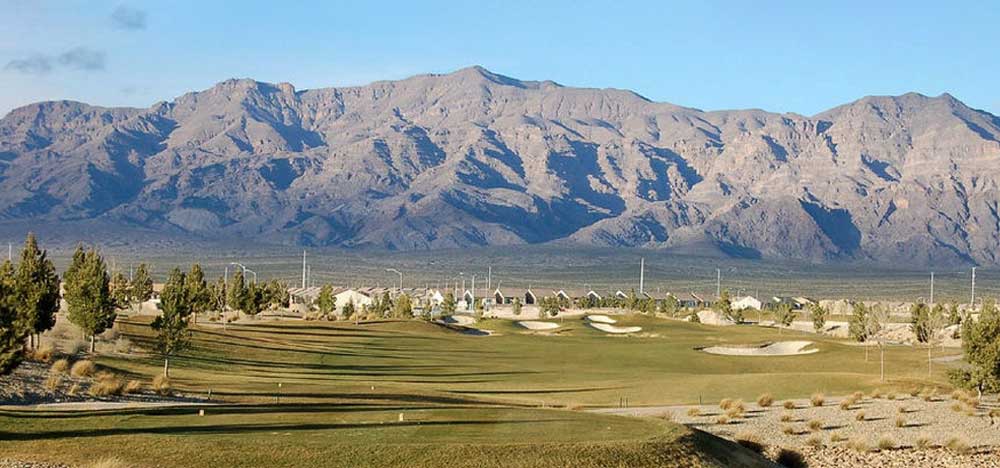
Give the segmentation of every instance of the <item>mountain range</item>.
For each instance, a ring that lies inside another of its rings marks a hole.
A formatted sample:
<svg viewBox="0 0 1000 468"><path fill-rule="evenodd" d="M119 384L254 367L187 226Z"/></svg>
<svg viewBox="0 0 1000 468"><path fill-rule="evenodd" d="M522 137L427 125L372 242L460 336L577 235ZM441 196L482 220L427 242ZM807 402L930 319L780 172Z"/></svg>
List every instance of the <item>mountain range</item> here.
<svg viewBox="0 0 1000 468"><path fill-rule="evenodd" d="M260 243L402 250L528 244L623 246L717 253L748 258L785 258L812 261L870 261L891 264L997 264L1000 259L1000 118L969 107L947 93L933 98L917 94L866 97L812 116L756 110L707 111L651 101L629 90L569 88L550 81L522 81L472 66L449 74L425 75L355 87L297 90L291 85L235 79L146 108L109 108L68 101L41 102L16 109L0 120L0 223L47 227L100 226L127 233L134 229L199 239L245 239Z"/></svg>

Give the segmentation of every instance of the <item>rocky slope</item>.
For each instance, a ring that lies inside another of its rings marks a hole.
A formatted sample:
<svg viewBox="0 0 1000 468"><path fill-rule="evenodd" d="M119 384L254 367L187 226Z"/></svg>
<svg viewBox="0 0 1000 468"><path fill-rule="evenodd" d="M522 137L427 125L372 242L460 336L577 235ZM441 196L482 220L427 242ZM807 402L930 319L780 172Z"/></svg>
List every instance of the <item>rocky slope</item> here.
<svg viewBox="0 0 1000 468"><path fill-rule="evenodd" d="M840 259L924 263L999 263L1000 229L997 182L1000 175L1000 118L970 108L950 96L868 97L811 117L751 110L706 112L648 100L627 90L570 88L551 82L519 81L474 66L446 75L426 75L364 86L297 91L290 85L233 80L144 109L97 107L75 102L44 102L16 109L0 121L0 220L50 225L88 221L208 238L240 238L272 243L410 249L531 243L560 243L710 250L746 257L796 258L817 261Z"/></svg>

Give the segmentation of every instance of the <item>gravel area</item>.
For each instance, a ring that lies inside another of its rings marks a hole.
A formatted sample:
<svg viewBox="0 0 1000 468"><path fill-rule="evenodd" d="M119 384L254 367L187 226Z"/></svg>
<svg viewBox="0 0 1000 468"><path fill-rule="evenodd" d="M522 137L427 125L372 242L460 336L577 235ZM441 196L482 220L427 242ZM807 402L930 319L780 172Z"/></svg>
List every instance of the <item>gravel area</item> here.
<svg viewBox="0 0 1000 468"><path fill-rule="evenodd" d="M850 440L862 440L874 448L882 437L891 439L897 447L912 447L920 438L926 438L934 445L942 445L952 438L958 438L976 449L1000 447L1000 418L993 421L986 415L991 408L1000 408L996 401L983 402L972 417L951 407L957 403L947 396L941 396L930 402L905 394L897 394L895 400L864 398L846 411L838 406L842 398L827 398L823 407L813 407L808 400L793 400L797 409L789 410L783 408L783 401L776 401L772 407L762 408L754 403L745 403L746 411L744 417L734 418L726 424L718 424L715 419L725 413L716 405L630 408L626 409L612 408L597 411L608 413L643 416L661 416L670 413L674 421L685 424L731 439L743 434L753 434L766 445L801 449L810 438L819 438L824 445L840 445L844 443L831 441L833 436ZM809 430L810 421L820 421L823 429ZM699 408L700 416L688 416L689 408ZM897 419L903 419L904 427L897 427ZM857 415L864 412L864 421L858 421ZM781 421L784 414L790 416L790 421ZM792 430L791 434L785 434L786 427Z"/></svg>
<svg viewBox="0 0 1000 468"><path fill-rule="evenodd" d="M69 468L68 465L36 462L8 459L0 459L0 468Z"/></svg>
<svg viewBox="0 0 1000 468"><path fill-rule="evenodd" d="M873 467L908 468L954 468L965 467L1000 468L1000 452L993 450L982 450L975 453L962 455L942 448L936 448L925 450L892 450L863 453L839 447L827 447L819 449L808 448L801 451L809 468Z"/></svg>

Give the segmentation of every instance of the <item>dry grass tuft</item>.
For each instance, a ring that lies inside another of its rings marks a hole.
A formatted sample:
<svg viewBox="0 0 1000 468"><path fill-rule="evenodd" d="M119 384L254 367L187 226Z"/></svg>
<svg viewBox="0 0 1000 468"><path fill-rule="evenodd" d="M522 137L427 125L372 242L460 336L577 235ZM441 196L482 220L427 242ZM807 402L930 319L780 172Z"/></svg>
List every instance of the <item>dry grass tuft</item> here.
<svg viewBox="0 0 1000 468"><path fill-rule="evenodd" d="M822 407L825 402L825 396L821 393L814 393L810 398L810 402L812 406L817 407Z"/></svg>
<svg viewBox="0 0 1000 468"><path fill-rule="evenodd" d="M113 374L106 372L101 372L96 375L94 383L90 386L89 393L93 396L102 397L116 395L121 395L125 387L125 382L121 379Z"/></svg>
<svg viewBox="0 0 1000 468"><path fill-rule="evenodd" d="M888 450L895 449L896 445L895 441L890 438L886 437L881 437L877 443L878 448L883 451Z"/></svg>
<svg viewBox="0 0 1000 468"><path fill-rule="evenodd" d="M867 442L862 439L851 439L847 444L848 448L857 452L863 453L871 451L871 449Z"/></svg>
<svg viewBox="0 0 1000 468"><path fill-rule="evenodd" d="M701 411L700 408L696 407L692 407L687 410L687 415L690 417L696 417L701 415Z"/></svg>
<svg viewBox="0 0 1000 468"><path fill-rule="evenodd" d="M851 396L852 400L859 401L863 399L865 395L864 394L864 393L860 391L855 391Z"/></svg>
<svg viewBox="0 0 1000 468"><path fill-rule="evenodd" d="M817 419L813 419L808 422L808 426L810 430L814 432L819 431L823 429L824 425L823 421Z"/></svg>
<svg viewBox="0 0 1000 468"><path fill-rule="evenodd" d="M735 440L737 443L757 453L762 453L765 451L766 447L757 434L747 432L743 432L736 435Z"/></svg>
<svg viewBox="0 0 1000 468"><path fill-rule="evenodd" d="M802 454L791 449L783 448L779 452L775 460L779 465L788 468L804 468L808 466Z"/></svg>
<svg viewBox="0 0 1000 468"><path fill-rule="evenodd" d="M793 416L789 413L785 413L781 415L780 420L782 422L790 422L793 420Z"/></svg>
<svg viewBox="0 0 1000 468"><path fill-rule="evenodd" d="M886 398L889 400L896 400L897 396L896 393L892 392L888 392L890 393L887 393Z"/></svg>
<svg viewBox="0 0 1000 468"><path fill-rule="evenodd" d="M907 427L908 424L905 418L901 417L899 417L895 419L895 427L899 428L903 428Z"/></svg>
<svg viewBox="0 0 1000 468"><path fill-rule="evenodd" d="M715 418L715 423L719 425L726 425L730 423L730 418L724 415L720 415Z"/></svg>
<svg viewBox="0 0 1000 468"><path fill-rule="evenodd" d="M855 416L855 420L864 422L866 418L866 415L864 411L859 411Z"/></svg>
<svg viewBox="0 0 1000 468"><path fill-rule="evenodd" d="M817 448L820 448L824 446L823 439L816 435L809 437L805 442L806 445Z"/></svg>
<svg viewBox="0 0 1000 468"><path fill-rule="evenodd" d="M62 380L61 374L55 373L50 373L46 379L44 383L44 387L50 391L54 391L58 389L61 384Z"/></svg>
<svg viewBox="0 0 1000 468"><path fill-rule="evenodd" d="M156 392L161 395L169 395L171 392L171 382L169 378L159 373L152 381L152 389Z"/></svg>
<svg viewBox="0 0 1000 468"><path fill-rule="evenodd" d="M968 443L963 439L953 437L945 443L945 447L949 450L955 453L963 455L971 453L972 450Z"/></svg>
<svg viewBox="0 0 1000 468"><path fill-rule="evenodd" d="M839 408L842 410L847 411L851 410L856 402L855 401L855 400L851 398L849 398L842 400L839 404Z"/></svg>
<svg viewBox="0 0 1000 468"><path fill-rule="evenodd" d="M133 394L142 392L142 381L132 379L126 384L124 389L124 393L129 394Z"/></svg>
<svg viewBox="0 0 1000 468"><path fill-rule="evenodd" d="M797 432L795 428L789 425L785 425L787 426L783 426L782 431L784 434L789 435L797 435L798 432Z"/></svg>
<svg viewBox="0 0 1000 468"><path fill-rule="evenodd" d="M78 395L80 391L80 387L78 383L73 383L73 384L70 388L67 393L72 396Z"/></svg>
<svg viewBox="0 0 1000 468"><path fill-rule="evenodd" d="M830 437L831 442L842 442L848 440L848 438L841 433L837 432L834 432Z"/></svg>
<svg viewBox="0 0 1000 468"><path fill-rule="evenodd" d="M764 408L772 406L774 400L773 396L769 393L764 393L758 397L757 402L758 406Z"/></svg>
<svg viewBox="0 0 1000 468"><path fill-rule="evenodd" d="M915 442L914 447L921 450L926 450L930 448L932 444L929 438L925 436L920 436Z"/></svg>
<svg viewBox="0 0 1000 468"><path fill-rule="evenodd" d="M43 343L32 352L31 358L36 361L47 363L51 362L53 358L55 353L55 349L51 343Z"/></svg>
<svg viewBox="0 0 1000 468"><path fill-rule="evenodd" d="M73 364L70 372L72 376L79 377L88 377L93 375L96 370L96 366L92 361L88 360L81 360Z"/></svg>
<svg viewBox="0 0 1000 468"><path fill-rule="evenodd" d="M874 399L878 399L882 398L883 394L883 393L882 389L880 389L876 388L871 391L869 396Z"/></svg>
<svg viewBox="0 0 1000 468"><path fill-rule="evenodd" d="M968 393L961 389L956 389L950 395L952 400L963 401L969 397Z"/></svg>
<svg viewBox="0 0 1000 468"><path fill-rule="evenodd" d="M103 458L84 466L84 468L130 468L133 466L129 464L116 457L106 457L108 458Z"/></svg>
<svg viewBox="0 0 1000 468"><path fill-rule="evenodd" d="M796 405L793 401L789 400L785 400L787 401L784 401L783 406L785 409L790 410L796 409Z"/></svg>
<svg viewBox="0 0 1000 468"><path fill-rule="evenodd" d="M719 404L719 408L723 410L728 410L732 407L735 402L733 399L727 398L725 398L721 400Z"/></svg>
<svg viewBox="0 0 1000 468"><path fill-rule="evenodd" d="M68 359L59 359L52 364L50 368L50 373L57 374L61 374L66 373L70 366Z"/></svg>

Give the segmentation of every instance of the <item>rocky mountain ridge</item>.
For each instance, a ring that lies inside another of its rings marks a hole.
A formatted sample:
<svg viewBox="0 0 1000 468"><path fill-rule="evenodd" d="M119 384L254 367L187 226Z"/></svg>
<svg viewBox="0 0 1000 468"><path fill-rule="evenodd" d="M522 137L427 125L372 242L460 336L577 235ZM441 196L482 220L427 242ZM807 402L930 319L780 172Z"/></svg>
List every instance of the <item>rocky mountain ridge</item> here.
<svg viewBox="0 0 1000 468"><path fill-rule="evenodd" d="M732 256L885 262L997 264L1000 259L1000 191L1000 118L968 107L948 94L867 97L811 117L754 110L706 111L651 101L627 90L568 88L549 81L522 81L473 67L442 75L425 75L355 87L297 90L291 85L232 79L145 109L97 107L75 102L43 102L16 109L0 120L0 220L8 222L69 223L85 220L207 238L243 238L268 243L404 249L421 249L532 243L557 243L721 251Z"/></svg>

